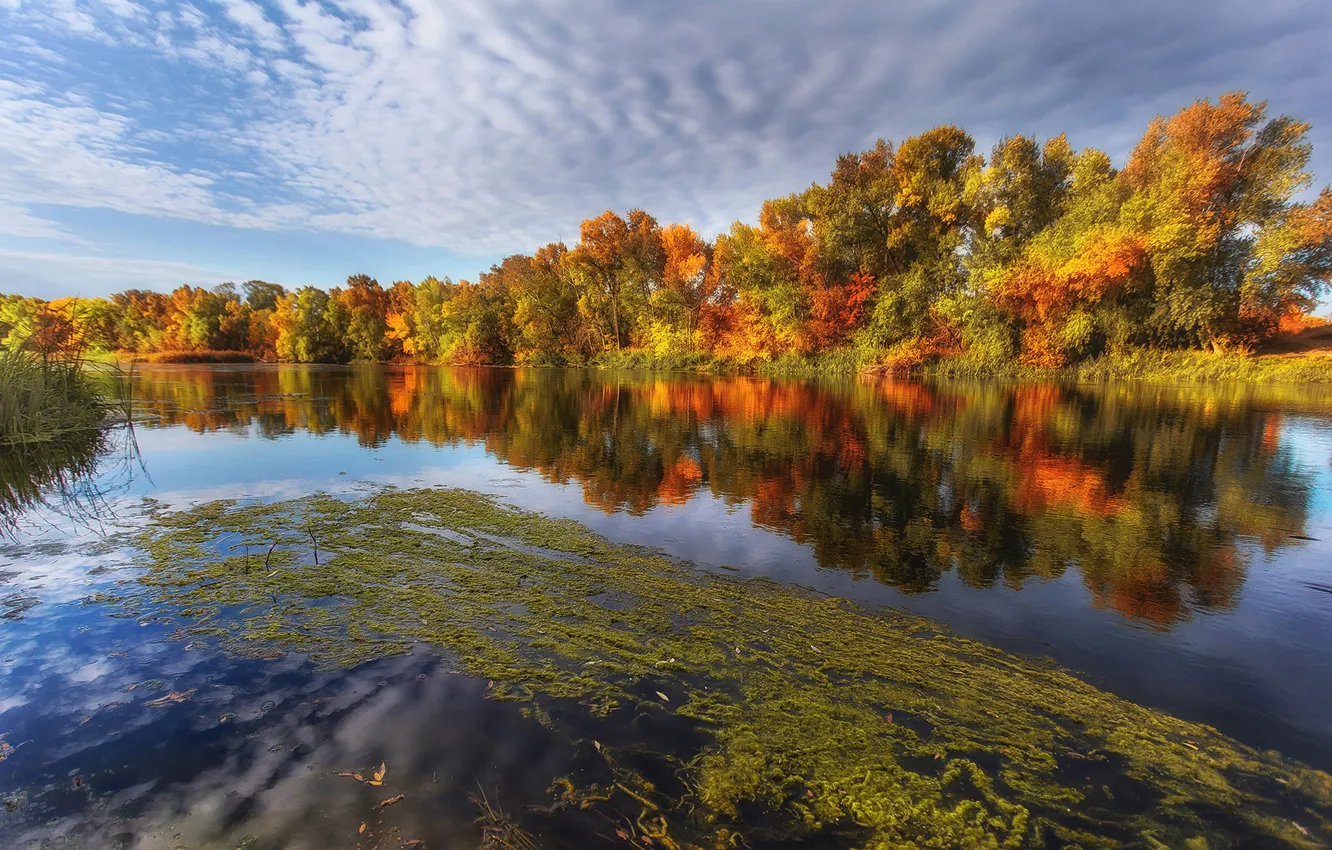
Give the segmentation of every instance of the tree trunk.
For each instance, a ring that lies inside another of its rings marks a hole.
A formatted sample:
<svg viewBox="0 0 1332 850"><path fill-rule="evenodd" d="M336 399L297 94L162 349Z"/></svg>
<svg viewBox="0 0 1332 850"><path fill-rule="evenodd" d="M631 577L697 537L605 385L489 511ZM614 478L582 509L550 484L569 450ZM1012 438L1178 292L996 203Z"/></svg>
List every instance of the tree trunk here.
<svg viewBox="0 0 1332 850"><path fill-rule="evenodd" d="M611 298L612 318L617 352L621 351L620 331L618 321L618 298L616 294L612 294Z"/></svg>

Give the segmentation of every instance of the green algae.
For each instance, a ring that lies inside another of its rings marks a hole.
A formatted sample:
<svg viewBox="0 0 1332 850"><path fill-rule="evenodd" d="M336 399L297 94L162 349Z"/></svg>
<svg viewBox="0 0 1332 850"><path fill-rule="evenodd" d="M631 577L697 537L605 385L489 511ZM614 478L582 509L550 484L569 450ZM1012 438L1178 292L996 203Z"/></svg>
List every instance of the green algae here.
<svg viewBox="0 0 1332 850"><path fill-rule="evenodd" d="M623 710L670 713L696 724L707 742L695 751L656 754L679 778L680 792L661 790L608 747L596 746L616 779L604 789L556 782L557 806L593 806L615 795L641 809L630 840L665 847L742 846L750 835L831 836L861 847L1220 847L1254 843L1318 847L1332 837L1332 783L1327 775L1107 694L1058 669L946 633L936 622L898 612L869 612L840 600L766 581L713 574L644 548L612 544L579 524L510 509L485 496L458 490L391 490L349 502L321 496L274 504L213 503L157 517L142 541L144 572L119 606L169 605L193 635L217 637L229 651L262 658L293 650L327 666L349 666L427 644L454 655L465 672L491 680L493 698L526 701L539 722L557 725L549 706L574 705L592 718Z"/></svg>

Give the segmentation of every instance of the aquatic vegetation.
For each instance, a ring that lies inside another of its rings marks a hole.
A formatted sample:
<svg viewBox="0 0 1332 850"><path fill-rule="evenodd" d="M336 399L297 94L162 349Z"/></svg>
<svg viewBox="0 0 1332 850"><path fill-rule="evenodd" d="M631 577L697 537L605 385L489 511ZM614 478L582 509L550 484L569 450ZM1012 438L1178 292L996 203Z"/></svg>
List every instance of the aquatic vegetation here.
<svg viewBox="0 0 1332 850"><path fill-rule="evenodd" d="M638 846L717 847L820 835L863 847L1222 846L1258 841L1283 846L1319 846L1332 836L1332 778L1271 753L1255 751L1205 726L1185 722L1104 693L1051 664L1023 659L946 632L928 619L893 611L869 612L847 602L771 582L713 574L640 547L612 544L577 523L512 510L485 496L458 490L391 490L351 502L320 496L273 504L217 502L158 516L143 538L143 572L114 603L134 611L168 605L193 637L213 636L232 652L266 658L281 650L304 653L323 666L347 666L427 644L455 657L463 671L491 681L493 698L526 702L535 721L558 727L574 712L593 724L617 713L689 723L699 744L685 749L648 739L631 748L606 738L585 740L606 763L615 781L601 788L553 778L554 811L611 804L640 812L625 832Z"/></svg>

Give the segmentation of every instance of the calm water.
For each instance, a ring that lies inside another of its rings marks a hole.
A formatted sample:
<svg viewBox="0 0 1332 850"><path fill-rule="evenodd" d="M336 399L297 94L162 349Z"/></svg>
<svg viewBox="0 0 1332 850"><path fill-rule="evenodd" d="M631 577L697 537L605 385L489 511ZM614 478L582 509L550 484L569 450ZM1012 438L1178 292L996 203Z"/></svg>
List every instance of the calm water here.
<svg viewBox="0 0 1332 850"><path fill-rule="evenodd" d="M476 815L464 791L491 788L513 806L543 799L547 782L581 757L565 739L486 699L486 683L451 674L430 651L327 673L291 656L275 661L238 661L191 642L163 620L125 617L84 599L115 579L130 556L110 531L137 526L144 496L176 507L221 498L264 498L439 485L496 493L517 506L579 520L613 540L648 545L710 568L767 576L878 606L902 608L943 621L955 631L1020 654L1051 657L1101 688L1327 770L1332 763L1332 394L1294 390L1117 385L1103 387L847 382L821 383L559 371L282 367L157 367L135 375L137 462L127 464L123 446L106 455L102 495L70 516L30 511L0 558L0 786L15 811L0 814L0 838L98 846L170 847L237 835L255 846L355 846L354 788L311 780L385 759L433 802L396 817L397 839L427 837L448 847ZM162 696L192 690L196 696L178 704Z"/></svg>

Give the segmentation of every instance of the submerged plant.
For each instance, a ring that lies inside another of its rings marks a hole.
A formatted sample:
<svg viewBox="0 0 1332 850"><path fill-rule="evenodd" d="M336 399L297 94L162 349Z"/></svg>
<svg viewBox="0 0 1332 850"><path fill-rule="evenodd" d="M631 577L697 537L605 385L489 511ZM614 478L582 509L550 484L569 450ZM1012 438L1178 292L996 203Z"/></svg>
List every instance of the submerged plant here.
<svg viewBox="0 0 1332 850"><path fill-rule="evenodd" d="M540 721L557 727L576 714L591 723L619 711L691 724L690 745L636 741L632 758L620 758L625 746L588 739L615 778L609 787L580 788L564 779L554 807L588 808L611 800L640 812L624 829L631 842L660 847L718 847L821 835L863 847L1213 847L1255 842L1314 847L1332 837L1332 779L1269 752L1257 752L1205 726L1185 722L1101 692L1051 664L1026 660L948 633L934 621L894 611L876 611L770 581L716 575L638 547L612 544L579 524L509 509L482 495L456 490L391 490L352 502L321 496L274 504L218 502L159 516L143 540L145 570L120 605L172 607L195 635L213 634L231 651L268 658L278 649L306 653L323 666L350 666L426 643L455 656L465 672L491 680L493 697L526 702Z"/></svg>

